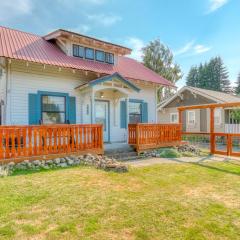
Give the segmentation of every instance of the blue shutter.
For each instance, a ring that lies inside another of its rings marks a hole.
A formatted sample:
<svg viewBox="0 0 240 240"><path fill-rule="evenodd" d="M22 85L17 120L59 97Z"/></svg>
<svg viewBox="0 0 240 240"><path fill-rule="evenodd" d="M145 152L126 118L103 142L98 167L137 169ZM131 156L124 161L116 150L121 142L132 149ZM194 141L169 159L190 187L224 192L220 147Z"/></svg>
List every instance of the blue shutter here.
<svg viewBox="0 0 240 240"><path fill-rule="evenodd" d="M142 104L142 122L144 123L148 123L148 103L144 102Z"/></svg>
<svg viewBox="0 0 240 240"><path fill-rule="evenodd" d="M127 113L126 109L127 111L126 107L126 103L125 101L121 101L120 104L120 127L123 128L127 128L126 123L126 111Z"/></svg>
<svg viewBox="0 0 240 240"><path fill-rule="evenodd" d="M68 118L70 119L68 119L71 125L72 124L76 124L76 98L74 97L69 97L69 113Z"/></svg>
<svg viewBox="0 0 240 240"><path fill-rule="evenodd" d="M29 110L29 125L35 125L39 124L40 118L39 120L40 107L38 103L38 95L36 94L29 94L28 98Z"/></svg>

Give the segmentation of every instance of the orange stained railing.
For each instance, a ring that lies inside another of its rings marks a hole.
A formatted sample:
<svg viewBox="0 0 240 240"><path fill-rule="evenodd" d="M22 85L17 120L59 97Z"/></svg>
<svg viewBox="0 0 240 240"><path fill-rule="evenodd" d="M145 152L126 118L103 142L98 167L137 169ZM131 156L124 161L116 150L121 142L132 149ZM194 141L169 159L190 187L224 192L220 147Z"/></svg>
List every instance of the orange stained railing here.
<svg viewBox="0 0 240 240"><path fill-rule="evenodd" d="M31 157L50 154L61 154L78 152L82 151L99 153L99 154L103 152L103 132L102 125L98 124L78 124L74 125L59 125L13 126L0 126L0 159L5 159L23 157Z"/></svg>
<svg viewBox="0 0 240 240"><path fill-rule="evenodd" d="M181 143L181 125L179 124L147 124L139 123L137 124L129 124L128 129L128 140L129 144L134 145L135 145L138 152L142 150L160 147L169 146L173 146L177 145Z"/></svg>

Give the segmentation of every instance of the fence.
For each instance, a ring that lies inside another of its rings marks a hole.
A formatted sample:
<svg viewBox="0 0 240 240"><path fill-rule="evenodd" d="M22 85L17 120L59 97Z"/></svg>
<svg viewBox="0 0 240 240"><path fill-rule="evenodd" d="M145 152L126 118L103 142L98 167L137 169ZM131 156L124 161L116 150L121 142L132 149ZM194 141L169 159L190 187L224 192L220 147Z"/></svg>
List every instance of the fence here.
<svg viewBox="0 0 240 240"><path fill-rule="evenodd" d="M181 142L181 125L179 124L146 124L140 123L138 124L129 124L128 129L128 140L129 144L134 145L135 145L137 152L139 152L148 149L160 147L163 147L179 145Z"/></svg>
<svg viewBox="0 0 240 240"><path fill-rule="evenodd" d="M52 125L30 126L0 126L0 159L5 159L23 157L30 157L42 155L53 154L71 153L75 152L86 151L93 152L101 154L103 153L103 134L102 125L98 124L81 124L77 125Z"/></svg>

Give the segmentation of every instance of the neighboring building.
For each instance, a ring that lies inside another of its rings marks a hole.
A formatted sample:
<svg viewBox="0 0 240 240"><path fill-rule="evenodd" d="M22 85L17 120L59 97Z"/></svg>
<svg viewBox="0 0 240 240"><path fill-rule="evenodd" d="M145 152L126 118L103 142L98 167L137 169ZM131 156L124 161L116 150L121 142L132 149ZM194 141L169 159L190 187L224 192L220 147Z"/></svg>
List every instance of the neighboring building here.
<svg viewBox="0 0 240 240"><path fill-rule="evenodd" d="M158 106L158 123L178 123L178 107L183 106L201 105L205 104L218 103L240 102L240 97L225 93L221 92L192 87L182 87L178 92ZM210 109L197 109L195 110L184 111L182 116L183 122L183 131L188 132L209 132L210 126ZM215 111L215 132L236 132L236 128L233 127L238 124L231 119L231 113L232 109L228 109L216 108Z"/></svg>
<svg viewBox="0 0 240 240"><path fill-rule="evenodd" d="M87 124L92 123L104 123L104 141L118 142L127 140L127 129L128 123L145 122L155 123L157 119L157 99L156 90L161 86L173 86L171 83L135 60L124 56L131 54L131 49L97 39L61 29L42 37L33 34L7 28L0 26L0 77L1 125L11 125L77 123Z"/></svg>

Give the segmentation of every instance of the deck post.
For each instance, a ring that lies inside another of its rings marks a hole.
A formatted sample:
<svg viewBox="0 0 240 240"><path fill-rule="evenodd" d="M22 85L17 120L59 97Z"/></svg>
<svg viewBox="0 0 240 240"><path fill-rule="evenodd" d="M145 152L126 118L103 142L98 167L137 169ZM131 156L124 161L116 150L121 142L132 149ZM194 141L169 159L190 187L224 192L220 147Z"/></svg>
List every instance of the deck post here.
<svg viewBox="0 0 240 240"><path fill-rule="evenodd" d="M210 153L213 154L214 154L215 148L215 142L214 127L214 110L215 110L214 108L210 108Z"/></svg>
<svg viewBox="0 0 240 240"><path fill-rule="evenodd" d="M139 125L137 122L136 127L136 146L137 154L139 151L139 136L140 138L139 133Z"/></svg>

